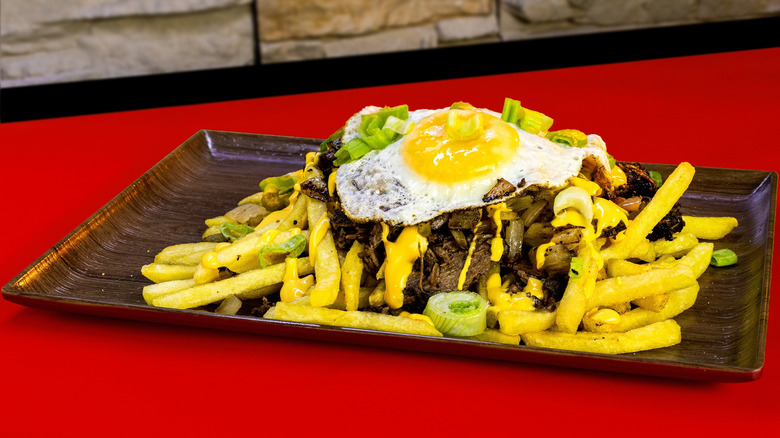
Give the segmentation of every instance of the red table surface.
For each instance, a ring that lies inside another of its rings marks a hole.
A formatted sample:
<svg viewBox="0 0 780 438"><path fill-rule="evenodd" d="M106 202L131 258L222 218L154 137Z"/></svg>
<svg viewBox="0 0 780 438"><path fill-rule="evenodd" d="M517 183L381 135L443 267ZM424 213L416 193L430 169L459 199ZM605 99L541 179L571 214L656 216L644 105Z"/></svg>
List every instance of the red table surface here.
<svg viewBox="0 0 780 438"><path fill-rule="evenodd" d="M780 358L778 320L780 300L771 300L764 373L758 381L732 384L693 382L378 349L95 317L27 308L0 299L0 436L50 436L223 435L242 432L304 434L325 433L387 435L446 432L458 435L517 435L530 432L655 436L689 429L699 436L775 431L780 421ZM460 100L500 111L506 95L553 117L557 128L575 128L602 136L616 159L764 170L780 170L775 144L780 123L780 48L491 76L1 124L0 129L0 185L5 233L0 259L0 283L6 283L129 184L199 129L209 129L320 138L327 136L362 106L408 104L411 109L443 107Z"/></svg>

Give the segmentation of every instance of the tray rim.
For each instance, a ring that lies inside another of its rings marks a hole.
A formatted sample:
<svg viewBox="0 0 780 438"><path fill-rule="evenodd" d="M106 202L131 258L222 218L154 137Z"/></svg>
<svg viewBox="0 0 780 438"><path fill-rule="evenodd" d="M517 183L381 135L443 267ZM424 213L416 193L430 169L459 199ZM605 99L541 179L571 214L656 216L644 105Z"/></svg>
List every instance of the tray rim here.
<svg viewBox="0 0 780 438"><path fill-rule="evenodd" d="M756 189L767 183L771 185L764 268L764 280L761 294L756 361L754 367L691 364L668 360L540 348L522 345L510 346L480 341L451 338L442 338L286 321L271 320L255 317L222 315L191 310L167 309L138 304L112 304L69 296L54 296L19 289L14 286L47 258L55 256L59 248L110 206L120 202L126 193L168 162L199 137L204 136L210 147L213 135L234 135L247 137L277 139L311 146L313 150L323 139L204 129L194 133L101 207L15 276L2 287L2 295L7 301L29 307L105 317L275 336L298 339L317 340L362 346L509 361L521 364L550 365L567 368L692 380L726 382L745 382L759 379L764 370L767 334L777 196L778 172L765 170L724 168L696 166L701 169L753 172L765 175ZM399 345L410 338L419 339L423 345ZM578 363L573 365L559 362L561 357L576 358ZM602 365L616 363L624 365L624 369L610 370ZM471 354L452 352L456 347L465 347ZM642 163L652 166L674 166L661 163ZM506 350L518 357L507 358ZM335 332L344 339L332 339ZM368 342L377 339L384 341L380 344Z"/></svg>

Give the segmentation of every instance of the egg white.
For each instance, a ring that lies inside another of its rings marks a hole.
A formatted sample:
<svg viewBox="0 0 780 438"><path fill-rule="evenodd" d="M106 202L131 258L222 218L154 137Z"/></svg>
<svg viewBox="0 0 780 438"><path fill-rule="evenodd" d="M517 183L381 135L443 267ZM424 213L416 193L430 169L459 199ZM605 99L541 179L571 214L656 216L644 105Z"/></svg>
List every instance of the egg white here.
<svg viewBox="0 0 780 438"><path fill-rule="evenodd" d="M343 210L351 219L359 222L372 221L383 221L395 225L412 225L429 220L445 212L487 205L482 199L501 177L516 186L525 179L524 189L534 185L553 188L565 185L569 178L578 174L584 159L592 155L609 169L609 164L604 143L598 135L588 135L588 146L581 148L567 147L553 142L541 136L526 132L513 124L509 124L517 131L520 141L515 159L486 176L448 184L427 180L406 165L402 156L403 136L382 150L372 151L356 161L339 166L336 177L336 190L340 198ZM356 136L361 114L378 111L379 107L368 107L348 120L343 139L344 144ZM410 111L409 118L415 123L435 112L448 109ZM500 118L500 113L487 110L479 110L484 112ZM507 198L499 198L490 203L497 203Z"/></svg>

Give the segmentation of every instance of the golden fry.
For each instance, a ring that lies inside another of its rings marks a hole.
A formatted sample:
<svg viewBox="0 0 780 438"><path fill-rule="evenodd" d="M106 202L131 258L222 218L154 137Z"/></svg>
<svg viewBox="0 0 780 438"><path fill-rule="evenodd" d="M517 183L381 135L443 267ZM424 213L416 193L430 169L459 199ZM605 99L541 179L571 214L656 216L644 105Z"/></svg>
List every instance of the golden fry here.
<svg viewBox="0 0 780 438"><path fill-rule="evenodd" d="M543 332L525 334L521 336L525 344L529 346L605 354L617 354L628 353L665 347L681 343L681 333L680 326L672 319L666 320L624 332L614 333L597 333L587 332L567 333L547 330Z"/></svg>
<svg viewBox="0 0 780 438"><path fill-rule="evenodd" d="M229 295L236 295L240 297L245 293L260 290L271 290L266 287L282 282L285 271L285 263L280 263L266 268L250 271L239 275L215 282L197 285L193 287L160 297L153 300L153 306L182 309L193 308L223 300ZM297 262L300 275L310 274L313 270L309 263L308 258L299 258Z"/></svg>
<svg viewBox="0 0 780 438"><path fill-rule="evenodd" d="M142 266L141 273L148 279L156 283L192 278L196 270L196 266L175 265L153 263Z"/></svg>
<svg viewBox="0 0 780 438"><path fill-rule="evenodd" d="M692 268L684 264L678 264L671 268L662 268L631 276L610 278L596 282L593 295L588 301L588 308L607 306L630 301L643 297L660 294L692 285L697 281Z"/></svg>
<svg viewBox="0 0 780 438"><path fill-rule="evenodd" d="M721 239L731 232L734 228L738 226L738 220L733 217L704 217L682 216L685 223L682 233L691 233L700 239L713 240Z"/></svg>
<svg viewBox="0 0 780 438"><path fill-rule="evenodd" d="M691 286L674 291L668 293L668 300L662 309L656 311L640 308L636 308L621 315L618 322L608 324L598 323L586 317L582 319L585 330L593 332L623 332L654 323L670 319L678 315L692 306L696 300L699 289L698 283Z"/></svg>
<svg viewBox="0 0 780 438"><path fill-rule="evenodd" d="M357 311L347 311L297 304L280 302L263 317L272 319L335 326L372 330L384 331L441 337L444 336L431 325L421 320L412 318L395 316L369 312Z"/></svg>
<svg viewBox="0 0 780 438"><path fill-rule="evenodd" d="M688 187L696 170L688 163L684 162L677 167L658 190L652 199L625 231L624 238L601 252L604 259L618 258L625 259L638 244L642 242L655 226L672 208Z"/></svg>
<svg viewBox="0 0 780 438"><path fill-rule="evenodd" d="M360 283L363 271L363 266L360 254L363 250L363 246L356 239L353 243L345 258L342 268L342 273L341 282L344 293L344 297L346 310L357 310L359 305L359 299Z"/></svg>
<svg viewBox="0 0 780 438"><path fill-rule="evenodd" d="M208 252L213 251L217 244L216 242L199 242L195 243L186 243L169 246L160 251L155 257L154 262L160 264L184 265L191 266L197 265L200 261L203 255Z"/></svg>
<svg viewBox="0 0 780 438"><path fill-rule="evenodd" d="M511 310L501 310L498 314L498 322L500 331L505 334L510 335L518 335L546 330L553 326L556 321L556 311L538 310L533 311Z"/></svg>
<svg viewBox="0 0 780 438"><path fill-rule="evenodd" d="M653 243L654 250L657 255L666 255L681 256L698 244L698 239L691 233L677 233L671 241L661 239Z"/></svg>
<svg viewBox="0 0 780 438"><path fill-rule="evenodd" d="M143 297L147 304L152 305L153 300L161 296L192 287L195 285L194 279L190 278L191 279L174 280L147 285L143 289Z"/></svg>

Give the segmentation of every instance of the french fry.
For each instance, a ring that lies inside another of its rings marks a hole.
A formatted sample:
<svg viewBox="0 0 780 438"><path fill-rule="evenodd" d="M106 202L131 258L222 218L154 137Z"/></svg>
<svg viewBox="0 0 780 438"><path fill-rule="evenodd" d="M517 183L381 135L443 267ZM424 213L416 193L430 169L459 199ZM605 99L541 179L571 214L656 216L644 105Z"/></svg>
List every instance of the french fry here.
<svg viewBox="0 0 780 438"><path fill-rule="evenodd" d="M538 310L533 311L511 310L501 310L498 314L498 320L499 330L503 333L509 335L518 335L546 330L553 326L556 321L556 311Z"/></svg>
<svg viewBox="0 0 780 438"><path fill-rule="evenodd" d="M196 266L175 265L153 263L142 266L141 273L148 279L156 283L192 278L196 270Z"/></svg>
<svg viewBox="0 0 780 438"><path fill-rule="evenodd" d="M153 306L181 309L193 308L223 300L230 295L236 295L240 297L244 294L254 291L271 290L266 287L282 282L286 267L284 262L266 268L250 271L239 275L215 282L197 285L177 292L159 297L153 300ZM303 275L310 274L313 270L307 258L299 258L297 261L299 274Z"/></svg>
<svg viewBox="0 0 780 438"><path fill-rule="evenodd" d="M200 261L203 255L208 252L213 251L217 244L216 242L198 242L196 243L187 243L172 245L165 248L158 253L155 257L154 262L160 264L184 265L191 266L197 265Z"/></svg>
<svg viewBox="0 0 780 438"><path fill-rule="evenodd" d="M608 354L621 354L671 346L681 342L681 330L679 325L672 319L665 320L624 332L610 333L598 333L586 332L568 333L548 330L546 331L521 335L523 341L527 346L586 352Z"/></svg>
<svg viewBox="0 0 780 438"><path fill-rule="evenodd" d="M671 268L661 268L630 276L609 278L596 282L593 294L587 304L588 309L596 307L608 306L629 301L648 296L660 294L692 285L697 281L691 266L679 263Z"/></svg>
<svg viewBox="0 0 780 438"><path fill-rule="evenodd" d="M729 234L734 228L738 226L738 220L733 217L700 217L688 216L682 215L685 225L681 233L691 233L700 239L711 240L717 240L722 238Z"/></svg>
<svg viewBox="0 0 780 438"><path fill-rule="evenodd" d="M328 230L321 242L316 247L315 276L317 280L315 284L310 291L312 306L326 306L334 303L338 295L340 288L340 284L341 270L339 264L339 258L332 232Z"/></svg>
<svg viewBox="0 0 780 438"><path fill-rule="evenodd" d="M352 245L345 258L342 268L341 284L344 295L345 306L346 310L357 310L359 306L359 299L360 283L363 271L363 266L360 254L363 250L363 245L355 240Z"/></svg>
<svg viewBox="0 0 780 438"><path fill-rule="evenodd" d="M709 265L714 248L714 244L710 242L702 242L689 251L688 253L677 261L680 264L688 265L692 270L694 277L698 279L702 275Z"/></svg>
<svg viewBox="0 0 780 438"><path fill-rule="evenodd" d="M681 233L676 234L673 240L669 241L665 240L659 240L653 243L654 250L657 255L666 255L681 256L698 244L698 239L693 233Z"/></svg>
<svg viewBox="0 0 780 438"><path fill-rule="evenodd" d="M196 284L200 284L209 283L217 280L221 277L218 269L206 268L201 264L199 264L195 267L195 271L193 275L193 278Z"/></svg>
<svg viewBox="0 0 780 438"><path fill-rule="evenodd" d="M497 329L487 328L484 332L478 335L466 337L463 339L467 339L480 341L513 345L519 345L521 339L519 335L511 335L504 333Z"/></svg>
<svg viewBox="0 0 780 438"><path fill-rule="evenodd" d="M632 222L625 231L624 238L600 252L605 260L615 258L625 259L637 245L641 243L661 219L666 216L688 187L696 170L688 163L682 162L669 176L665 182L658 190L652 199Z"/></svg>
<svg viewBox="0 0 780 438"><path fill-rule="evenodd" d="M588 305L589 297L593 292L595 286L598 268L597 263L591 249L585 245L578 252L578 256L583 258L583 264L584 268L580 278L570 279L561 300L558 305L555 323L558 330L571 333L576 332Z"/></svg>
<svg viewBox="0 0 780 438"><path fill-rule="evenodd" d="M307 214L308 196L298 196L292 209L288 215L282 220L277 229L281 231L285 231L296 227L301 229L306 227L308 221Z"/></svg>
<svg viewBox="0 0 780 438"><path fill-rule="evenodd" d="M374 306L381 306L385 304L384 297L385 292L386 288L385 280L380 280L371 293L369 297L369 305Z"/></svg>
<svg viewBox="0 0 780 438"><path fill-rule="evenodd" d="M640 308L636 308L621 315L619 321L615 323L605 324L600 324L586 317L582 319L585 330L592 332L606 333L607 332L623 332L654 323L670 319L678 315L692 306L695 302L699 289L699 284L695 283L694 285L674 291L668 293L668 300L662 309L656 311Z"/></svg>
<svg viewBox="0 0 780 438"><path fill-rule="evenodd" d="M646 239L642 239L629 253L627 257L633 259L638 259L642 261L649 262L656 260L656 251L653 243Z"/></svg>
<svg viewBox="0 0 780 438"><path fill-rule="evenodd" d="M658 294L656 295L639 298L631 301L631 303L641 308L652 311L657 312L664 308L667 303L669 299L669 294Z"/></svg>
<svg viewBox="0 0 780 438"><path fill-rule="evenodd" d="M363 329L441 337L444 336L431 325L421 320L417 319L360 311L346 311L298 304L278 302L273 309L264 315L265 318L279 320Z"/></svg>
<svg viewBox="0 0 780 438"><path fill-rule="evenodd" d="M152 305L153 300L161 296L176 292L185 289L192 287L196 284L193 278L178 280L174 280L148 285L143 288L143 297L147 304Z"/></svg>

